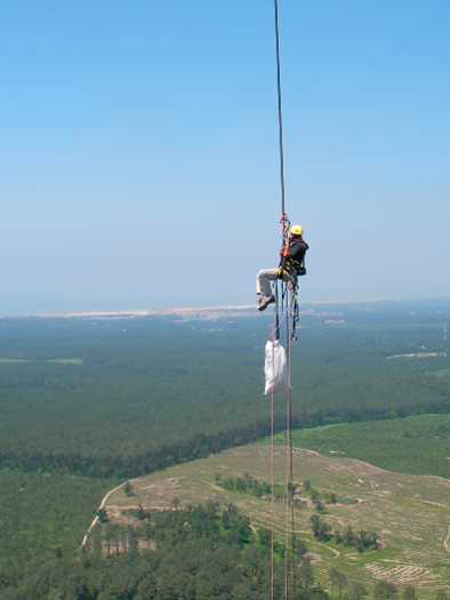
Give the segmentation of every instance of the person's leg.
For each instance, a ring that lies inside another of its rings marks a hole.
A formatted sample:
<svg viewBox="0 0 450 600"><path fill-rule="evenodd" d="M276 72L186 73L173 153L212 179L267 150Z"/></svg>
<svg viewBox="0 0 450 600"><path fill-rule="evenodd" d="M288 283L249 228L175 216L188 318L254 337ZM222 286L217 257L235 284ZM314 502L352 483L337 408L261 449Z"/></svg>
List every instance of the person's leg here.
<svg viewBox="0 0 450 600"><path fill-rule="evenodd" d="M258 295L269 297L273 296L272 292L271 281L277 280L279 269L266 269L258 271L256 282L256 291Z"/></svg>
<svg viewBox="0 0 450 600"><path fill-rule="evenodd" d="M257 278L257 293L258 297L257 308L260 312L261 311L265 310L269 304L275 302L275 298L273 294L271 285L271 281L275 281L278 277L279 273L279 269L267 269L259 271Z"/></svg>

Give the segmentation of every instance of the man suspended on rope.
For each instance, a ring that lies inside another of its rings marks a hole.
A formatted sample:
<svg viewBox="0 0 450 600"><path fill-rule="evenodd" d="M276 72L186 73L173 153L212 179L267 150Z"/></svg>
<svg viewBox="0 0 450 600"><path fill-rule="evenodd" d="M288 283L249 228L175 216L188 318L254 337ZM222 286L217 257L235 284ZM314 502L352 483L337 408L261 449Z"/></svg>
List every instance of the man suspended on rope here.
<svg viewBox="0 0 450 600"><path fill-rule="evenodd" d="M280 279L286 282L290 282L296 287L298 276L305 275L306 271L304 264L305 255L310 246L303 239L303 227L300 225L295 225L290 228L288 241L282 249L280 263L278 268L261 270L258 272L256 285L257 297L257 309L262 312L270 304L276 301L272 291L271 282Z"/></svg>

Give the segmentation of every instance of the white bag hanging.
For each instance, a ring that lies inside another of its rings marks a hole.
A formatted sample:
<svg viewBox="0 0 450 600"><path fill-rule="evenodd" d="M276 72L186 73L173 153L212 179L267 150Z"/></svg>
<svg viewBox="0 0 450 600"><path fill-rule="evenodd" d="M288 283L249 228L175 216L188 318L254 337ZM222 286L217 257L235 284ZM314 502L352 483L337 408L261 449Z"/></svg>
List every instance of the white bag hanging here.
<svg viewBox="0 0 450 600"><path fill-rule="evenodd" d="M281 387L288 386L288 374L286 353L284 347L277 341L268 340L265 347L265 396Z"/></svg>

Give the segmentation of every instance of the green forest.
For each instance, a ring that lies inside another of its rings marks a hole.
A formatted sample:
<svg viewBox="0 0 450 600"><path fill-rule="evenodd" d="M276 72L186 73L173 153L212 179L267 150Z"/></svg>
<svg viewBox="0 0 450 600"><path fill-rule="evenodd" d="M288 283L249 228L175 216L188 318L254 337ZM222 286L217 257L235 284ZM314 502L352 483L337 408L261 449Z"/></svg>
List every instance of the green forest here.
<svg viewBox="0 0 450 600"><path fill-rule="evenodd" d="M34 473L0 469L0 568L22 568L26 564L39 565L53 559L56 555L73 556L74 552L79 546L82 534L89 525L95 508L99 503L106 489L114 485L114 481L61 474L38 472Z"/></svg>
<svg viewBox="0 0 450 600"><path fill-rule="evenodd" d="M53 569L69 580L68 571L76 578L100 578L96 565L113 573L115 568L105 567L104 556L73 563L83 536L103 495L119 482L172 465L266 437L268 430L268 400L263 394L264 345L271 325L267 315L215 319L164 317L102 319L96 318L23 318L0 319L0 531L0 597L33 598L20 592L21 573L33 569L49 581ZM356 427L414 415L450 413L450 363L443 325L450 316L450 306L444 302L311 306L301 315L300 332L294 353L294 425L302 435L312 435L310 448L337 450L359 457L352 444L362 447L367 432L352 432L345 443L330 437L328 447L323 437L314 441L313 427L352 423ZM133 568L125 555L107 559L128 568L143 569L146 560L164 560L148 556L137 559ZM375 424L364 459L383 460L368 451L380 446L381 432ZM95 598L99 595L73 596L49 587L44 598ZM276 406L276 431L284 430L284 407L281 395ZM391 452L388 468L409 468L398 452ZM449 438L449 429L440 429L439 448L444 448ZM436 461L423 462L424 471L437 474ZM404 439L415 440L413 430ZM256 541L252 550L261 551Z"/></svg>
<svg viewBox="0 0 450 600"><path fill-rule="evenodd" d="M312 449L333 456L347 456L361 459L383 468L416 475L435 475L450 478L450 415L440 414L423 414L398 419L329 425L294 432L293 440L296 445ZM284 445L284 436L279 435L277 442Z"/></svg>
<svg viewBox="0 0 450 600"><path fill-rule="evenodd" d="M155 545L152 550L138 551L138 538L133 531L118 528L110 529L107 524L98 529L92 552L82 555L76 561L66 561L60 554L37 568L26 569L26 573L3 575L3 584L9 578L9 587L2 592L2 600L44 600L60 598L78 600L159 600L182 599L191 600L230 599L241 600L268 597L271 577L267 567L269 560L269 544L264 531L253 532L248 518L231 505L222 509L210 503L203 506L195 506L182 511L152 514L142 527L141 537ZM296 585L293 600L325 600L328 596L315 585L311 566L300 551L293 556L293 569ZM285 557L277 552L274 576L275 599L284 598Z"/></svg>
<svg viewBox="0 0 450 600"><path fill-rule="evenodd" d="M3 417L0 423L0 466L31 471L43 470L89 476L125 479L184 460L190 460L224 448L256 440L267 433L267 405L263 392L263 350L270 324L267 317L212 321L161 318L133 319L4 319L0 321L0 404ZM329 423L400 417L424 412L447 413L450 403L448 377L435 375L450 367L442 334L443 309L417 311L413 318L405 307L403 313L391 312L345 308L307 313L302 317L300 339L294 352L294 426L303 428ZM403 353L425 351L438 356L416 360L389 359ZM277 405L276 429L284 429L284 416L281 400ZM333 322L345 320L345 326Z"/></svg>

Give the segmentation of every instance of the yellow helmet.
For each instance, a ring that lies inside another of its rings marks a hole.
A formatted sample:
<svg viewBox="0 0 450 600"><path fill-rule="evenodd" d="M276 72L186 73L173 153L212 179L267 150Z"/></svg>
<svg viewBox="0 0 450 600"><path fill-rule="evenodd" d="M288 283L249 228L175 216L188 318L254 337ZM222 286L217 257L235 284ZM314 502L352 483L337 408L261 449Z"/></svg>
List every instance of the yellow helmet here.
<svg viewBox="0 0 450 600"><path fill-rule="evenodd" d="M301 236L303 233L303 227L300 225L293 225L290 230L290 234L292 235Z"/></svg>

